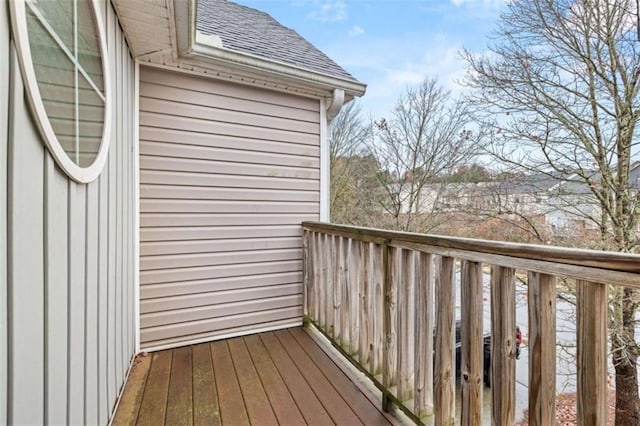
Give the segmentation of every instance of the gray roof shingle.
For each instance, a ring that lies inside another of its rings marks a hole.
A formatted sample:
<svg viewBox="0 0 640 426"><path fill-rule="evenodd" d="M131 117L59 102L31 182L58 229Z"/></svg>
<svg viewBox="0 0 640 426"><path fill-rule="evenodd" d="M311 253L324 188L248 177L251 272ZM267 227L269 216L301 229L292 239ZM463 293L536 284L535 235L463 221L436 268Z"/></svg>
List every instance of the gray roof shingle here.
<svg viewBox="0 0 640 426"><path fill-rule="evenodd" d="M296 66L305 69L336 77L344 78L355 81L357 80L325 54L315 47L296 32L282 25L266 13L225 0L197 0L196 28L202 34L219 36L225 48Z"/></svg>

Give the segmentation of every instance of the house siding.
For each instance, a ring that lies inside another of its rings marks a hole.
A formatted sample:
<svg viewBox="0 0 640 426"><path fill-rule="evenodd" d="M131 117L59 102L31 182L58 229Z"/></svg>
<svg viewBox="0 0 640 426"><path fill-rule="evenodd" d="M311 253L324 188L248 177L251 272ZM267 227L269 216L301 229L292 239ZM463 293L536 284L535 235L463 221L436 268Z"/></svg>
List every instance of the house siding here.
<svg viewBox="0 0 640 426"><path fill-rule="evenodd" d="M103 15L106 26L109 59L114 85L112 96L114 116L112 121L111 142L108 161L100 176L90 184L77 184L59 169L40 137L27 104L17 57L7 31L10 27L5 4L0 12L0 97L10 108L7 116L4 103L0 108L0 126L2 135L8 135L7 142L0 135L0 169L7 172L0 179L1 191L8 194L0 202L1 223L0 236L7 223L6 253L0 248L0 262L7 262L7 289L7 312L8 322L7 335L7 363L6 394L1 389L0 424L107 424L135 351L134 290L134 160L134 64L110 1L104 1Z"/></svg>
<svg viewBox="0 0 640 426"><path fill-rule="evenodd" d="M300 323L302 319L302 279L301 220L318 220L320 207L320 101L312 99L153 68L142 67L140 81L140 302L141 344L143 348L169 346Z"/></svg>

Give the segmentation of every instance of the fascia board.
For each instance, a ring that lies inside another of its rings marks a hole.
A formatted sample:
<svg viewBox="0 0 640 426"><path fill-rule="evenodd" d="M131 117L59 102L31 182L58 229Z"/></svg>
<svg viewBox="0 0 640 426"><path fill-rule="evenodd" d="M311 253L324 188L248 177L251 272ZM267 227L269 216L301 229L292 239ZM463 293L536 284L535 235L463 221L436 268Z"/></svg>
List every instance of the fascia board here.
<svg viewBox="0 0 640 426"><path fill-rule="evenodd" d="M307 70L296 66L262 58L254 55L234 51L222 47L210 46L196 41L183 56L194 58L207 62L212 61L237 68L242 67L272 76L279 80L286 79L294 81L299 84L306 85L330 91L341 89L352 98L364 95L366 88L366 84Z"/></svg>

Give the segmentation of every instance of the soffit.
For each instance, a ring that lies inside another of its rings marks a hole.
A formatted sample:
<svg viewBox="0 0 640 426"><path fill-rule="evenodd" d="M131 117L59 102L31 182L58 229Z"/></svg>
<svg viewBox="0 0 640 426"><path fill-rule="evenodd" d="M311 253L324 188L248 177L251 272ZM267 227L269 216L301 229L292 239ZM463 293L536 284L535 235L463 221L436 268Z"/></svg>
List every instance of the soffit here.
<svg viewBox="0 0 640 426"><path fill-rule="evenodd" d="M176 47L176 40L173 4L173 0L112 0L132 53L135 58L141 58L151 55L171 55L175 57Z"/></svg>

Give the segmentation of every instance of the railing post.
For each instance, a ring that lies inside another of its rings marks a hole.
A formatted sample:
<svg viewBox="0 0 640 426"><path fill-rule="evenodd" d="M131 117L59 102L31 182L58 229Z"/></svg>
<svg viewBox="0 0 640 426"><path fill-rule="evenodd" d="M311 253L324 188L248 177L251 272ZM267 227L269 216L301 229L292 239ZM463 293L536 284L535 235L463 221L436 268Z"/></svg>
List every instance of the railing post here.
<svg viewBox="0 0 640 426"><path fill-rule="evenodd" d="M515 421L515 363L516 347L515 340L516 336L515 311L515 271L510 268L493 266L491 278L491 310L492 332L491 356L492 424L497 425L512 425Z"/></svg>
<svg viewBox="0 0 640 426"><path fill-rule="evenodd" d="M578 425L607 425L607 382L606 378L607 370L606 352L607 344L607 285L585 281L577 281L577 304L578 326L577 333L578 345L577 352L578 358L577 403Z"/></svg>
<svg viewBox="0 0 640 426"><path fill-rule="evenodd" d="M543 426L553 424L555 419L556 369L556 280L554 276L529 271L528 276L529 328L529 408L528 421L531 426Z"/></svg>
<svg viewBox="0 0 640 426"><path fill-rule="evenodd" d="M455 320L454 312L455 300L455 289L454 285L455 259L443 256L439 258L439 267L436 276L435 292L436 296L436 345L434 376L434 397L435 425L453 425L455 416L455 373L454 369Z"/></svg>
<svg viewBox="0 0 640 426"><path fill-rule="evenodd" d="M483 287L482 266L479 262L462 261L461 284L462 321L461 328L461 348L462 352L461 367L462 401L462 425L480 425L482 421L483 377L484 359L483 352L484 348L483 331Z"/></svg>

